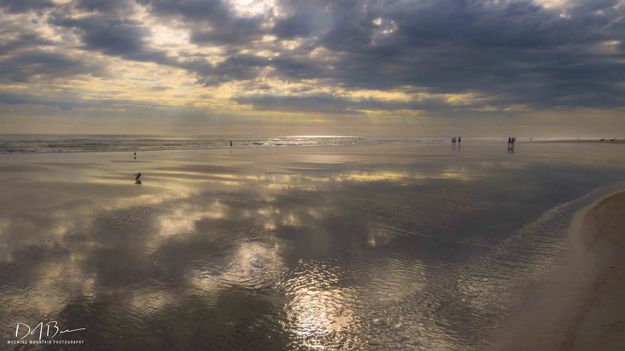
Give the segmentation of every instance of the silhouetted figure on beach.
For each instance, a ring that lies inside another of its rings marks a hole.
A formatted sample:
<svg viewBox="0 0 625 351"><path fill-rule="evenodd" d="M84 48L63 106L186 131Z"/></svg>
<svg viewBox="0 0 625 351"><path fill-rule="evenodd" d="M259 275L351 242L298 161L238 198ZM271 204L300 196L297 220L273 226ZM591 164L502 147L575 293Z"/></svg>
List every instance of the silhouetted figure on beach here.
<svg viewBox="0 0 625 351"><path fill-rule="evenodd" d="M133 156L136 161L136 152L134 152Z"/></svg>
<svg viewBox="0 0 625 351"><path fill-rule="evenodd" d="M232 140L229 141L230 147L234 146L233 145L233 144Z"/></svg>
<svg viewBox="0 0 625 351"><path fill-rule="evenodd" d="M508 144L507 148L508 154L512 154L514 153L515 141L515 137L509 137L508 140Z"/></svg>
<svg viewBox="0 0 625 351"><path fill-rule="evenodd" d="M142 183L140 179L142 174L140 172L136 174L135 177L135 184L142 184Z"/></svg>
<svg viewBox="0 0 625 351"><path fill-rule="evenodd" d="M452 137L452 150L455 150L456 148L456 137Z"/></svg>

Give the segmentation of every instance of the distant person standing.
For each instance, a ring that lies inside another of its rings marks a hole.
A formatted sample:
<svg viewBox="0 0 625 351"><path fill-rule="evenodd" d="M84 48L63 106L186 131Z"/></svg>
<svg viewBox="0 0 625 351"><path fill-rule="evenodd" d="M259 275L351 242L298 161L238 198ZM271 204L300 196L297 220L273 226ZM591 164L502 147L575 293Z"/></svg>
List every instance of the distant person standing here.
<svg viewBox="0 0 625 351"><path fill-rule="evenodd" d="M514 152L515 141L515 137L509 137L508 140L508 144L507 148L508 154L513 154Z"/></svg>
<svg viewBox="0 0 625 351"><path fill-rule="evenodd" d="M233 145L233 143L231 139L229 142L230 147L234 146Z"/></svg>
<svg viewBox="0 0 625 351"><path fill-rule="evenodd" d="M455 150L456 146L456 137L454 137L456 136L452 137L452 150Z"/></svg>
<svg viewBox="0 0 625 351"><path fill-rule="evenodd" d="M136 152L134 152L133 156L136 161Z"/></svg>

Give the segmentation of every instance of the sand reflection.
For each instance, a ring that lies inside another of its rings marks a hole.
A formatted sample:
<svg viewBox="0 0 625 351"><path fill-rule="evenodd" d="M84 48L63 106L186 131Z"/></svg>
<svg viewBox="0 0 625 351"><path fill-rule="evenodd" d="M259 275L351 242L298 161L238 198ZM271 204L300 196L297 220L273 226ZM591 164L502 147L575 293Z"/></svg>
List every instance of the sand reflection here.
<svg viewBox="0 0 625 351"><path fill-rule="evenodd" d="M299 263L291 278L284 283L288 301L285 306L286 316L286 327L293 335L293 344L302 347L316 349L334 348L346 343L350 344L354 340L348 340L348 336L352 334L349 330L356 327L354 305L356 301L356 294L352 288L340 286L339 281L340 268L315 262Z"/></svg>
<svg viewBox="0 0 625 351"><path fill-rule="evenodd" d="M237 150L232 152L156 153L142 163L111 167L113 155L77 155L63 166L37 164L23 177L3 173L0 224L0 279L0 302L6 307L0 318L7 325L17 319L64 318L98 331L88 337L104 349L133 349L171 345L173 349L191 349L199 344L216 349L459 349L476 348L475 336L488 330L510 301L493 300L492 296L510 296L497 289L520 290L531 276L553 260L528 260L531 250L513 251L513 260L497 261L496 250L501 243L553 206L572 199L588 189L622 177L623 173L521 162L478 156L446 160L439 155L381 152L334 155L313 149L298 151ZM128 176L139 166L145 177L142 186L136 186ZM558 252L543 250L542 255L552 257ZM74 168L71 178L63 177ZM535 236L546 231L534 229Z"/></svg>

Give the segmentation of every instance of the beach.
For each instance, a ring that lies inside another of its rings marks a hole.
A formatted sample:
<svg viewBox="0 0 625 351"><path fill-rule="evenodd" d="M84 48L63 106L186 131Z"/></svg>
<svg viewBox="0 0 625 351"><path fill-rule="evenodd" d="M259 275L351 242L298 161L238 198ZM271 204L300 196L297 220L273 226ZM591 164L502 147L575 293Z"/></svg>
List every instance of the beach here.
<svg viewBox="0 0 625 351"><path fill-rule="evenodd" d="M368 349L375 350L478 350L521 345L528 335L544 336L534 344L581 350L604 343L606 349L622 345L622 290L622 219L623 193L603 199L623 188L625 156L614 145L575 143L519 143L514 154L508 154L504 143L463 139L462 150L453 150L448 143L371 143L305 147L227 148L153 151L125 152L25 153L0 155L0 236L1 324L8 326L23 323L33 327L41 321L56 321L66 329L82 329L56 338L83 341L83 350L167 349L310 350ZM5 341L14 340L15 326L4 328ZM142 172L142 184L134 184L137 172ZM560 306L541 312L541 306L554 306Z"/></svg>
<svg viewBox="0 0 625 351"><path fill-rule="evenodd" d="M625 298L622 293L625 289L625 262L622 252L625 242L625 191L620 190L603 198L576 213L569 228L571 254L559 268L525 302L522 309L513 313L501 335L496 340L491 349L520 350L534 349L557 350L619 350L625 346Z"/></svg>
<svg viewBox="0 0 625 351"><path fill-rule="evenodd" d="M625 0L349 0L1 0L0 13L0 350L175 351L394 351L625 350Z"/></svg>
<svg viewBox="0 0 625 351"><path fill-rule="evenodd" d="M593 143L616 144L625 144L625 139L607 138L597 138L595 139L568 139L546 140L532 140L528 142L537 143L568 143L566 144L575 143Z"/></svg>
<svg viewBox="0 0 625 351"><path fill-rule="evenodd" d="M585 214L582 226L583 236L582 240L587 253L587 259L594 263L596 275L587 298L580 311L575 327L571 333L572 339L568 345L573 350L604 349L602 350L619 349L625 347L625 280L625 258L622 251L625 246L625 190L603 199L590 208Z"/></svg>

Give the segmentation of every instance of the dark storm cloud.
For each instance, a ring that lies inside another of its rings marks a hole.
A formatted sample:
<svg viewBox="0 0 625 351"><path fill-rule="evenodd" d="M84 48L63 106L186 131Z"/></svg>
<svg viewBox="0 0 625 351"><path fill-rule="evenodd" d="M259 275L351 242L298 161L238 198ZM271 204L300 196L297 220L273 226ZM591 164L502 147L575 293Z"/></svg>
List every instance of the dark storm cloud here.
<svg viewBox="0 0 625 351"><path fill-rule="evenodd" d="M164 52L154 49L148 48L145 42L150 33L149 29L139 22L129 19L109 18L96 15L97 16L85 17L79 19L69 18L55 18L52 23L58 26L75 29L79 32L82 43L86 49L100 51L105 54L113 56L119 56L127 59L139 61L149 61L166 64L169 62L167 56Z"/></svg>
<svg viewBox="0 0 625 351"><path fill-rule="evenodd" d="M192 29L191 38L197 43L228 43L232 47L239 47L243 43L258 50L264 48L251 40L265 34L274 34L280 39L296 39L305 44L293 51L267 44L266 49L278 54L270 60L259 58L242 62L233 56L216 66L197 63L185 65L198 74L201 84L216 84L231 80L251 80L265 67L272 68L274 76L293 81L313 79L348 89L423 89L435 93L480 93L493 97L489 102L496 106L520 104L536 107L608 107L623 106L625 72L623 42L625 38L624 7L615 0L574 1L565 8L550 10L526 0L496 2L477 0L453 0L408 2L402 1L282 1L281 6L289 15L276 19L274 26L268 30L259 25L240 26L238 31L221 31L219 25L226 29L244 19L239 18L221 1L159 2L144 0L157 15L178 16L191 22L212 24L208 33ZM266 107L269 101L277 109L309 110L310 97L265 97L250 102L248 96L240 99ZM335 110L344 110L344 99L331 99L326 103L337 103ZM317 48L325 49L322 56L311 57L310 53ZM604 46L615 40L622 42L607 50Z"/></svg>
<svg viewBox="0 0 625 351"><path fill-rule="evenodd" d="M86 60L81 57L72 56L57 46L59 43L49 38L37 30L42 26L38 20L30 20L26 26L17 18L0 13L3 18L3 23L0 27L0 81L5 82L21 82L21 83L53 80L59 78L75 76L84 74L102 76L106 74L106 68L92 60Z"/></svg>
<svg viewBox="0 0 625 351"><path fill-rule="evenodd" d="M73 33L78 36L82 48L130 60L152 62L184 69L197 75L198 84L212 86L233 81L248 81L250 87L257 86L259 76L279 79L291 82L314 81L321 85L351 90L356 89L423 91L431 93L473 93L488 96L488 105L500 108L513 105L524 105L535 108L572 107L611 108L625 106L625 4L616 0L572 0L562 8L547 9L530 0L429 0L413 1L391 0L282 0L277 3L281 11L270 10L251 16L240 15L227 0L137 0L134 4L129 0L78 0L51 10L53 1L1 1L0 8L6 13L43 10L51 12L47 22L61 34ZM324 111L355 111L362 107L364 102L306 93L299 96L242 96L237 100L264 109L310 111L317 102ZM159 22L188 32L191 42L202 48L219 47L223 56L215 63L191 46L170 57L163 47L153 47L148 40L152 33L148 25L134 18L134 6L142 6ZM22 50L47 44L37 37L19 39L11 38L0 45L0 54L15 55L11 50ZM50 58L50 65L32 63L35 74L54 76L64 73L75 74L74 70ZM436 101L433 105L413 104L396 106L403 109L440 108L442 102ZM3 57L3 61L19 66L13 80L28 75L12 57ZM52 68L61 67L60 73L44 72L47 67ZM2 73L5 78L11 75L10 68L3 67ZM285 40L296 40L299 46L286 45ZM88 11L88 16L78 15L76 11ZM260 40L274 35L276 40ZM261 50L271 54L260 56Z"/></svg>
<svg viewBox="0 0 625 351"><path fill-rule="evenodd" d="M181 63L180 66L198 73L199 76L198 83L209 86L231 81L254 79L261 68L269 66L270 61L265 58L251 55L240 55L233 56L216 66L210 64L203 60Z"/></svg>
<svg viewBox="0 0 625 351"><path fill-rule="evenodd" d="M29 11L34 10L39 10L54 7L54 3L50 0L0 0L0 8L4 8L7 12L12 13L20 13Z"/></svg>
<svg viewBox="0 0 625 351"><path fill-rule="evenodd" d="M35 104L39 104L40 100L28 97L21 95L12 94L10 93L0 92L0 104L9 105Z"/></svg>
<svg viewBox="0 0 625 351"><path fill-rule="evenodd" d="M105 69L97 64L88 63L75 59L71 58L59 53L55 53L38 51L23 51L15 55L0 60L0 81L29 82L36 80L48 80L57 78L84 74L99 75L105 74Z"/></svg>
<svg viewBox="0 0 625 351"><path fill-rule="evenodd" d="M15 52L20 49L25 48L32 47L49 46L54 45L52 41L42 38L34 33L22 32L16 34L12 39L8 39L0 41L0 56L10 54Z"/></svg>
<svg viewBox="0 0 625 351"><path fill-rule="evenodd" d="M168 113L179 114L180 110L167 109L167 106L150 105L146 105L140 101L124 99L114 98L109 99L105 98L93 98L85 100L80 96L67 91L45 96L27 95L28 94L38 92L16 93L4 92L0 91L0 105L15 106L45 107L47 109L61 110L66 113L87 110L92 111L95 117L97 109L122 109L131 114L153 114L157 113L161 115Z"/></svg>
<svg viewBox="0 0 625 351"><path fill-rule="evenodd" d="M132 0L77 0L75 4L76 7L82 10L104 12L113 12L126 11L126 15L130 9L132 4Z"/></svg>
<svg viewBox="0 0 625 351"><path fill-rule="evenodd" d="M321 31L329 25L330 21L326 7L328 5L320 1L294 1L290 2L286 1L281 4L285 10L289 12L288 16L277 20L273 29L273 33L282 38L289 39L299 37L308 37L317 32Z"/></svg>
<svg viewBox="0 0 625 351"><path fill-rule="evenodd" d="M189 25L191 41L199 44L206 43L214 45L242 45L260 37L263 33L261 26L264 20L262 16L250 17L240 17L236 15L231 7L227 2L220 0L187 0L183 1L169 0L138 0L138 3L145 5L157 16L183 18Z"/></svg>
<svg viewBox="0 0 625 351"><path fill-rule="evenodd" d="M191 41L195 43L211 43L221 45L230 45L247 43L253 40L260 38L261 33L259 30L259 26L261 22L259 19L237 19L235 20L226 20L214 21L213 25L207 30L198 30L192 31L191 37Z"/></svg>
<svg viewBox="0 0 625 351"><path fill-rule="evenodd" d="M137 0L138 3L148 6L154 13L160 16L179 16L192 21L201 21L219 18L227 18L232 17L231 11L225 2L218 0L184 0L180 1L176 0Z"/></svg>
<svg viewBox="0 0 625 351"><path fill-rule="evenodd" d="M300 33L319 38L318 46L328 49L335 60L322 71L283 69L284 65L275 65L278 71L293 78L324 78L348 88L386 89L406 86L421 87L438 93L481 92L500 98L501 103L513 103L537 106L607 106L622 105L623 85L625 78L624 52L621 44L614 53L599 52L597 46L611 40L624 40L623 7L618 7L616 1L577 1L564 14L535 5L528 1L510 1L506 2L439 0L414 2L384 1L348 1L317 6L328 10L329 25L310 32L310 20L303 22L301 31L297 26L300 6L303 12L311 3L292 2L293 15L279 22L276 33L290 38ZM312 59L284 52L279 62L301 67L312 66Z"/></svg>
<svg viewBox="0 0 625 351"><path fill-rule="evenodd" d="M185 69L198 74L198 83L205 85L214 85L234 80L255 79L259 68L267 65L264 59L251 55L242 55L230 56L218 66L211 64L202 57L194 57L184 60L177 60L168 56L162 49L148 46L147 40L151 34L150 28L137 20L119 18L119 10L128 4L122 0L106 4L93 0L82 0L76 3L76 7L84 7L95 11L97 13L87 17L73 18L69 13L57 13L50 22L57 26L76 30L85 49L96 50L108 55L121 57L129 60L151 62ZM258 34L257 27L261 24L260 19L236 18L227 6L217 1L173 2L163 1L153 4L147 1L140 1L162 17L178 16L191 22L194 30L189 34L193 42L229 45L250 40Z"/></svg>

